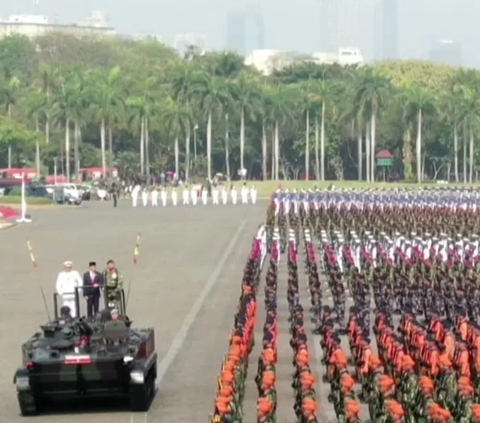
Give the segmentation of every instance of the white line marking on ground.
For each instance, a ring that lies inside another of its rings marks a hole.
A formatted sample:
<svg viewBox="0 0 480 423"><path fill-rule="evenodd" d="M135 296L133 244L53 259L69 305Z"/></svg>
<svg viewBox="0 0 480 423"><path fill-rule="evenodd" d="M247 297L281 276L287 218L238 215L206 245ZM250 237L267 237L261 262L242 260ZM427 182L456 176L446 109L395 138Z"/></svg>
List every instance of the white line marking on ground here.
<svg viewBox="0 0 480 423"><path fill-rule="evenodd" d="M237 241L247 222L247 219L244 219L230 241L218 263L194 304L185 319L181 328L177 333L167 353L162 360L157 370L157 386L159 387L164 377L180 350L187 336L189 331L209 294L212 289L216 284L226 262L233 249L236 245Z"/></svg>

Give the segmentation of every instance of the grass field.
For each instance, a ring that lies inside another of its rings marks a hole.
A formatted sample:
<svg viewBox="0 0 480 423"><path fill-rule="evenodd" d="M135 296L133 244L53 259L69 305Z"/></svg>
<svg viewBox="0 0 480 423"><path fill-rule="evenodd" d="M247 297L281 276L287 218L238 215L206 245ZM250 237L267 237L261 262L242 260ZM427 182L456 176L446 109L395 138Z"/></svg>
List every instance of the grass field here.
<svg viewBox="0 0 480 423"><path fill-rule="evenodd" d="M28 197L27 196L26 201L28 205L52 205L52 200L48 199L49 198L37 197ZM20 205L21 203L21 197L19 196L2 196L4 197L0 197L0 205Z"/></svg>
<svg viewBox="0 0 480 423"><path fill-rule="evenodd" d="M355 181L320 181L284 180L279 181L247 181L247 186L255 185L257 188L259 197L268 197L279 187L291 189L307 189L316 187L321 188L329 188L332 184L339 188L413 188L411 189L426 187L466 187L471 186L480 187L479 183L463 185L465 184L443 184L429 183L419 184L403 182L397 183L385 183L381 182L375 183L371 183Z"/></svg>

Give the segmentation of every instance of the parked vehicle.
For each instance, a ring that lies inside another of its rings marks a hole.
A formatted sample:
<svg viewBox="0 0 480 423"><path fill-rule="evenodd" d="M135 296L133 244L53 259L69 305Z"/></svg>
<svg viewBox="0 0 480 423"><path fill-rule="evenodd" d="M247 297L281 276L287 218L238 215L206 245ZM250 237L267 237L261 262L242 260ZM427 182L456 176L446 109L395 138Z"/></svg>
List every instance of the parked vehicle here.
<svg viewBox="0 0 480 423"><path fill-rule="evenodd" d="M83 184L81 185L77 185L77 187L80 192L82 201L89 201L91 198L91 187L88 185Z"/></svg>
<svg viewBox="0 0 480 423"><path fill-rule="evenodd" d="M82 201L82 197L79 190L75 184L58 184L56 185L47 185L46 189L49 194L49 197L54 201L59 204L63 204L80 205Z"/></svg>

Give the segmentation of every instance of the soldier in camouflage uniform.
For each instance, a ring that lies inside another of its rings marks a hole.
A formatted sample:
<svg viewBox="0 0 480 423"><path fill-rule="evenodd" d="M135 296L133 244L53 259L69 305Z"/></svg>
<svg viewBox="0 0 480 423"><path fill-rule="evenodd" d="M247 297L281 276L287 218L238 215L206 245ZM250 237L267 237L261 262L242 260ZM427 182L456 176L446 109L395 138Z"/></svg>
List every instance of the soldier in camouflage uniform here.
<svg viewBox="0 0 480 423"><path fill-rule="evenodd" d="M123 285L124 281L123 276L118 270L114 261L110 259L107 263L107 268L104 272L104 280L105 298L108 303L114 303L114 308L121 309L121 290L123 289Z"/></svg>
<svg viewBox="0 0 480 423"><path fill-rule="evenodd" d="M360 411L360 407L357 401L353 399L347 399L345 402L344 406L345 410L345 413L338 418L338 422L341 423L358 423L360 422L359 415Z"/></svg>
<svg viewBox="0 0 480 423"><path fill-rule="evenodd" d="M270 398L266 397L259 397L257 401L257 423L276 423L276 417L274 411L274 406L271 402Z"/></svg>

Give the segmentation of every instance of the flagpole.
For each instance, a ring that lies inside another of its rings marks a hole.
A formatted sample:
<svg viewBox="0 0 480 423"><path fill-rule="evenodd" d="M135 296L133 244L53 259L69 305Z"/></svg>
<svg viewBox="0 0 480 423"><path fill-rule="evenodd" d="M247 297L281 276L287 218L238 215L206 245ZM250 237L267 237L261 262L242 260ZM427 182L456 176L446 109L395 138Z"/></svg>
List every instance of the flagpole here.
<svg viewBox="0 0 480 423"><path fill-rule="evenodd" d="M26 213L27 209L26 197L25 192L25 183L27 175L25 172L22 176L21 197L21 218L17 220L17 223L30 223L31 219L27 217Z"/></svg>

